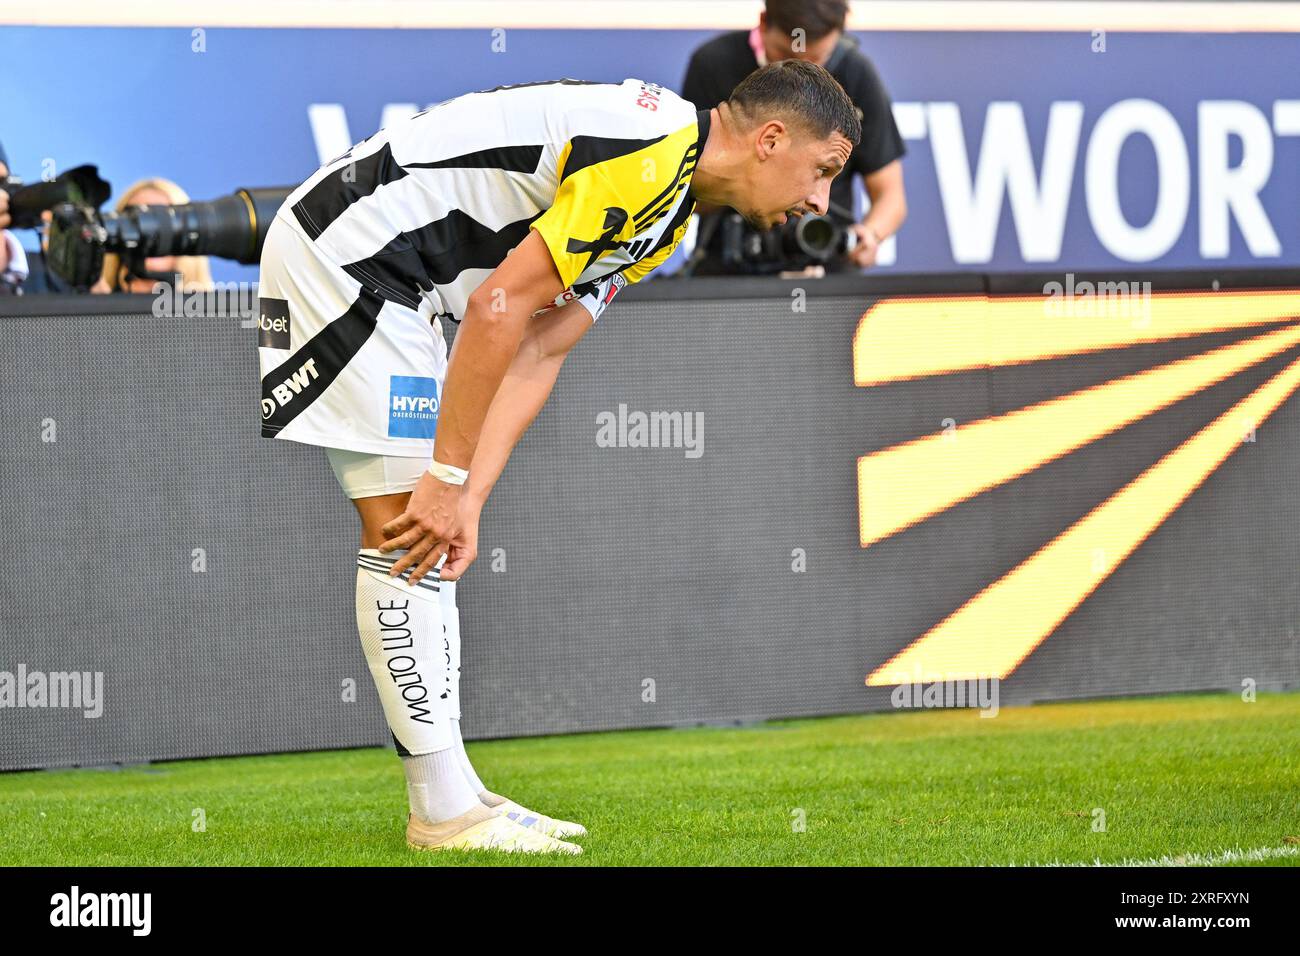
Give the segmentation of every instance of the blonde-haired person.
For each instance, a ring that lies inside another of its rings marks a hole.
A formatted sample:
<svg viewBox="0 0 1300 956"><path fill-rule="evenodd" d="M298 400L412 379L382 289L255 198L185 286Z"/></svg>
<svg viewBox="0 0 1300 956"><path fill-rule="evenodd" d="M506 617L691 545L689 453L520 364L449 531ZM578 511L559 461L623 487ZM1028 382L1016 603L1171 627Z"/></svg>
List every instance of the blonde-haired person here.
<svg viewBox="0 0 1300 956"><path fill-rule="evenodd" d="M204 256L166 256L145 258L145 268L151 272L172 275L178 272L182 274L182 291L212 291L213 283L208 258ZM116 203L115 209L119 214L131 205L176 205L190 203L190 197L179 185L165 178L156 177L141 180L130 186ZM101 278L91 288L91 293L109 293L119 291L141 293L152 293L155 280L128 277L125 265L118 254L105 254Z"/></svg>

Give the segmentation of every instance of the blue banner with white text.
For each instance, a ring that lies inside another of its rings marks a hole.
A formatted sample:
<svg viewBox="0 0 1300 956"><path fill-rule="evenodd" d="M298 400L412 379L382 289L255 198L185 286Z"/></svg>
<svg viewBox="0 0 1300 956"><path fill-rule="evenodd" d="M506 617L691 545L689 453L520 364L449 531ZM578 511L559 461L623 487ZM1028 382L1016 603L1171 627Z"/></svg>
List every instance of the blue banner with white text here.
<svg viewBox="0 0 1300 956"><path fill-rule="evenodd" d="M857 36L886 83L908 150L903 162L910 215L898 236L883 248L878 271L914 272L1297 267L1300 258L1300 34L1237 34L873 32ZM691 52L712 34L696 30L526 30L229 29L0 27L0 133L13 173L30 182L83 163L96 163L118 193L139 179L158 175L176 181L195 199L212 199L244 186L292 185L387 122L463 92L564 76L611 81L634 75L678 90ZM213 261L216 280L255 280L257 267Z"/></svg>

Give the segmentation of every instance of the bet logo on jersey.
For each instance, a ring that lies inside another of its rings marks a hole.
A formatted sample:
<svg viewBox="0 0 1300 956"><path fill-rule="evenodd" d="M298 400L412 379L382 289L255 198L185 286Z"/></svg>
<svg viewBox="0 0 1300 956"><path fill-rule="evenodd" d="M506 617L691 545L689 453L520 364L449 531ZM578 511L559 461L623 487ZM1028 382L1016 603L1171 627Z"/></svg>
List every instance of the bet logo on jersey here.
<svg viewBox="0 0 1300 956"><path fill-rule="evenodd" d="M440 403L437 378L417 376L391 375L390 380L390 389L388 435L392 437L431 439L435 437L438 412Z"/></svg>
<svg viewBox="0 0 1300 956"><path fill-rule="evenodd" d="M290 313L288 300L263 297L259 297L259 347L278 349L288 349L290 345Z"/></svg>

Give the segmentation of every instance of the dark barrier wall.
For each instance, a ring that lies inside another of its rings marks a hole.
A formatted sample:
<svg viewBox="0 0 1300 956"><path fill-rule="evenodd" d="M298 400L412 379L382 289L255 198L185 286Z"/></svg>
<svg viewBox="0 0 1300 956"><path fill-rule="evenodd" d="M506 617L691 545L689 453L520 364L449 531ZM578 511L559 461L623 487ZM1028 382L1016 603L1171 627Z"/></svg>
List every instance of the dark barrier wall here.
<svg viewBox="0 0 1300 956"><path fill-rule="evenodd" d="M1041 280L1004 280L993 297L973 278L869 280L653 283L621 296L567 363L552 401L521 444L486 510L478 562L462 585L465 731L485 737L889 709L893 683L973 676L1001 677L1001 704L1176 690L1297 686L1300 537L1295 475L1300 464L1300 294L1286 289L1210 292L1129 297L1118 314L1089 313L1085 295L1043 301ZM6 538L0 588L0 769L383 744L388 738L352 622L356 522L319 449L259 438L253 333L236 318L155 317L144 298L5 302L0 447ZM31 687L67 672L89 675L79 707L32 706ZM667 447L637 447L639 416L666 429Z"/></svg>

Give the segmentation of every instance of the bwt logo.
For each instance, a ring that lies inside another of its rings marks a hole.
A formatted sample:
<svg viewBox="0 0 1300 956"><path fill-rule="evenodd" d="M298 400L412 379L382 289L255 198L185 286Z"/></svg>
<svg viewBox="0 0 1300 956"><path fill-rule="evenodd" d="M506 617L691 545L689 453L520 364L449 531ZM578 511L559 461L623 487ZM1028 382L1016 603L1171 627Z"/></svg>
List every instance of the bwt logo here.
<svg viewBox="0 0 1300 956"><path fill-rule="evenodd" d="M275 398L262 398L261 403L263 419L270 418L279 407L283 407L289 403L319 376L315 358L310 358L287 379L271 388L271 393Z"/></svg>
<svg viewBox="0 0 1300 956"><path fill-rule="evenodd" d="M432 439L435 434L440 401L438 380L432 377L395 375L390 378L389 437Z"/></svg>

